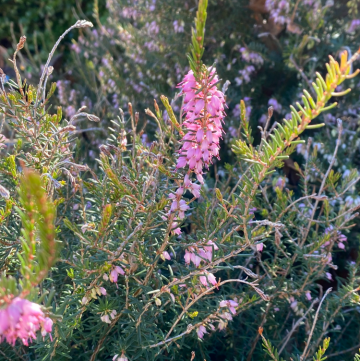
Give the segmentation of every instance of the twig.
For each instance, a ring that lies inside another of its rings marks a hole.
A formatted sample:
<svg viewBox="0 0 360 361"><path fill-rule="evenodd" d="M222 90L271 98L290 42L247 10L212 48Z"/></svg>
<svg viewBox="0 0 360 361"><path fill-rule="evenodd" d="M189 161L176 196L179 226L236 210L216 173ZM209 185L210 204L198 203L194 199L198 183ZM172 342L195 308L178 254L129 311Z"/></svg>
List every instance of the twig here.
<svg viewBox="0 0 360 361"><path fill-rule="evenodd" d="M291 330L287 335L279 351L279 355L280 355L290 339L290 338L300 324L306 317L308 313L312 310L315 303L319 301L318 300L317 297L312 303L308 309L305 313L294 325Z"/></svg>
<svg viewBox="0 0 360 361"><path fill-rule="evenodd" d="M309 347L312 336L316 325L320 309L323 302L327 296L332 290L332 288L329 288L325 293L320 302L314 318L314 321L308 339L306 343L305 348L300 358L302 360L304 360L307 356L308 347Z"/></svg>

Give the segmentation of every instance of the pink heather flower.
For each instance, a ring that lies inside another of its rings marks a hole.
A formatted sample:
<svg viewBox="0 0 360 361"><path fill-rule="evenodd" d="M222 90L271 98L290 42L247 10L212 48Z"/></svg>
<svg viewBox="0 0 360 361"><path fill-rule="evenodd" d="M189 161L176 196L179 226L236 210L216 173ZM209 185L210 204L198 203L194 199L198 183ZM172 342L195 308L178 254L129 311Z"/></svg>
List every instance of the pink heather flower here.
<svg viewBox="0 0 360 361"><path fill-rule="evenodd" d="M235 307L238 307L239 304L236 302L232 300L224 300L222 301L221 301L219 306L221 307L225 307L229 308L229 309L232 314L236 314L236 310Z"/></svg>
<svg viewBox="0 0 360 361"><path fill-rule="evenodd" d="M192 182L191 182L190 178L188 174L186 174L184 180L184 188L187 189L192 192L195 198L199 198L200 197L200 193L201 185L196 184Z"/></svg>
<svg viewBox="0 0 360 361"><path fill-rule="evenodd" d="M260 244L256 244L256 249L258 252L262 252L263 250L264 244L262 243L258 243Z"/></svg>
<svg viewBox="0 0 360 361"><path fill-rule="evenodd" d="M179 218L181 219L185 218L185 211L189 209L190 208L187 204L185 200L180 200L178 204L179 210Z"/></svg>
<svg viewBox="0 0 360 361"><path fill-rule="evenodd" d="M110 314L111 318L114 319L117 313L117 311L116 310L112 310Z"/></svg>
<svg viewBox="0 0 360 361"><path fill-rule="evenodd" d="M82 305L86 305L88 303L88 299L85 295L82 299L81 303Z"/></svg>
<svg viewBox="0 0 360 361"><path fill-rule="evenodd" d="M331 273L327 272L326 273L326 277L330 280L332 280L332 276Z"/></svg>
<svg viewBox="0 0 360 361"><path fill-rule="evenodd" d="M111 282L116 283L117 283L118 279L118 274L115 269L113 269L110 274L110 278L109 276Z"/></svg>
<svg viewBox="0 0 360 361"><path fill-rule="evenodd" d="M230 313L226 312L224 312L221 316L225 318L226 320L231 321L233 319Z"/></svg>
<svg viewBox="0 0 360 361"><path fill-rule="evenodd" d="M125 273L123 269L119 266L116 266L115 269L118 274L125 275Z"/></svg>
<svg viewBox="0 0 360 361"><path fill-rule="evenodd" d="M180 228L178 227L172 230L173 235L174 234L179 235L182 233Z"/></svg>
<svg viewBox="0 0 360 361"><path fill-rule="evenodd" d="M30 301L16 297L8 304L6 308L0 310L0 340L5 340L9 343L14 346L18 337L22 341L24 345L28 346L29 340L36 339L36 333L40 328L42 336L46 336L46 334L51 332L53 323L51 319L45 316L39 305Z"/></svg>
<svg viewBox="0 0 360 361"><path fill-rule="evenodd" d="M257 53L251 51L244 47L242 47L238 50L240 50L242 57L242 58L244 61L256 64L262 65L264 61L262 57L262 56Z"/></svg>
<svg viewBox="0 0 360 361"><path fill-rule="evenodd" d="M312 299L311 294L311 292L310 291L306 291L305 293L305 297L308 298L306 299L310 301Z"/></svg>
<svg viewBox="0 0 360 361"><path fill-rule="evenodd" d="M200 276L200 282L206 287L211 287L210 284L214 286L218 283L217 282L215 276L213 274L206 271L205 271L204 275Z"/></svg>
<svg viewBox="0 0 360 361"><path fill-rule="evenodd" d="M298 302L295 300L293 296L291 296L290 299L290 307L295 311L296 311Z"/></svg>
<svg viewBox="0 0 360 361"><path fill-rule="evenodd" d="M205 166L207 169L212 162L213 157L219 158L219 142L223 132L222 123L225 116L225 101L224 94L218 90L216 84L219 80L215 69L208 69L208 75L204 71L201 75L201 79L196 79L192 71L189 71L182 82L177 85L181 89L181 93L184 97L184 105L183 109L185 116L185 120L183 125L187 132L182 140L183 144L177 164L177 168L182 168L188 165L191 171L195 173L202 184L203 180L201 175Z"/></svg>
<svg viewBox="0 0 360 361"><path fill-rule="evenodd" d="M108 281L109 278L107 274L106 273L103 275L103 279L106 281Z"/></svg>
<svg viewBox="0 0 360 361"><path fill-rule="evenodd" d="M104 287L100 287L99 289L101 293L101 294L105 296L107 293L106 289Z"/></svg>
<svg viewBox="0 0 360 361"><path fill-rule="evenodd" d="M202 324L197 330L197 334L200 339L202 339L204 335L205 334L207 333L206 329Z"/></svg>
<svg viewBox="0 0 360 361"><path fill-rule="evenodd" d="M110 324L111 322L111 321L108 314L106 314L100 317L102 322Z"/></svg>
<svg viewBox="0 0 360 361"><path fill-rule="evenodd" d="M52 342L52 334L51 336L53 321L48 317L46 317L45 320L44 324L42 326L41 333L44 338L48 332Z"/></svg>
<svg viewBox="0 0 360 361"><path fill-rule="evenodd" d="M176 192L175 194L171 193L169 197L172 201L172 203L170 207L170 212L175 213L173 212L178 212L178 218L181 219L185 218L185 211L186 211L190 208L187 204L185 200L181 199L181 197L183 193L183 189L181 186Z"/></svg>
<svg viewBox="0 0 360 361"><path fill-rule="evenodd" d="M162 252L162 254L163 258L167 260L171 260L171 257L167 251L166 251Z"/></svg>
<svg viewBox="0 0 360 361"><path fill-rule="evenodd" d="M118 279L118 274L124 275L125 273L123 269L119 266L115 266L110 273L110 275L109 277L111 282L112 282L116 283Z"/></svg>

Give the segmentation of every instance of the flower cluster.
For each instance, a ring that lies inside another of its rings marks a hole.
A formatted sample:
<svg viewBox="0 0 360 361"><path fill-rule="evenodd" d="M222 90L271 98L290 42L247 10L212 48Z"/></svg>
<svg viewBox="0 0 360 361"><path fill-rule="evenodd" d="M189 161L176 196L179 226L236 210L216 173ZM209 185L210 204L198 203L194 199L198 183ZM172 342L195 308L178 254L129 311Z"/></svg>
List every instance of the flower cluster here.
<svg viewBox="0 0 360 361"><path fill-rule="evenodd" d="M49 318L45 316L39 305L22 298L16 297L8 304L6 308L0 310L0 341L6 340L10 344L14 345L18 337L22 341L24 345L28 346L29 342L36 339L36 332L40 329L43 337L48 333L51 335L53 321Z"/></svg>
<svg viewBox="0 0 360 361"><path fill-rule="evenodd" d="M224 94L218 90L216 85L219 81L215 68L210 68L203 74L201 80L196 79L193 72L189 71L182 82L178 86L181 90L181 94L184 95L184 108L185 120L183 125L187 132L183 139L183 145L177 163L177 168L183 168L188 165L191 171L195 172L196 176L200 183L204 183L202 175L204 166L208 168L211 162L213 157L219 157L219 141L223 134L222 122L225 116L225 101Z"/></svg>
<svg viewBox="0 0 360 361"><path fill-rule="evenodd" d="M240 77L237 77L234 79L237 85L239 86L243 84L244 83L249 83L251 79L250 80L250 76L255 72L256 68L252 65L248 65L243 68L245 69L239 70Z"/></svg>
<svg viewBox="0 0 360 361"><path fill-rule="evenodd" d="M251 63L261 65L265 62L264 61L263 57L259 54L248 49L244 47L241 47L239 50L241 54L243 60L249 63Z"/></svg>
<svg viewBox="0 0 360 361"><path fill-rule="evenodd" d="M213 157L219 158L219 142L223 132L222 123L225 116L225 98L223 93L217 89L218 77L214 68L209 68L201 74L201 79L197 80L194 75L193 71L189 71L182 82L178 85L184 98L184 105L183 109L185 116L185 120L183 125L187 132L182 140L183 143L177 163L177 168L189 167L189 171L186 175L182 184L175 193L171 193L169 197L172 201L169 214L176 213L179 221L185 218L185 211L189 209L188 204L181 198L185 191L189 190L195 198L199 198L201 186L191 181L191 174L194 172L199 182L204 184L203 173L203 167L208 168L212 161ZM180 228L177 227L178 223L174 221L173 226L173 232L177 234L181 233Z"/></svg>
<svg viewBox="0 0 360 361"><path fill-rule="evenodd" d="M188 266L189 265L191 261L195 266L195 267L199 267L201 261L206 262L208 261L211 262L213 258L213 251L219 250L217 246L213 241L209 240L206 244L206 246L201 247L191 246L187 249L185 251L184 260L185 258L185 262Z"/></svg>
<svg viewBox="0 0 360 361"><path fill-rule="evenodd" d="M115 266L111 271L109 277L106 273L103 275L103 279L108 282L109 278L111 282L116 283L117 283L118 279L118 275L121 274L121 275L125 275L125 272L122 267L118 266Z"/></svg>
<svg viewBox="0 0 360 361"><path fill-rule="evenodd" d="M110 324L115 317L117 313L117 311L116 310L112 310L110 313L110 314L105 313L105 314L100 317L101 321L106 322L104 323L108 323Z"/></svg>
<svg viewBox="0 0 360 361"><path fill-rule="evenodd" d="M289 22L290 20L290 2L286 0L266 0L265 5L267 9L270 13L270 17L274 20L275 23L279 25L283 25Z"/></svg>
<svg viewBox="0 0 360 361"><path fill-rule="evenodd" d="M223 311L219 313L218 320L218 328L220 331L226 328L227 327L227 323L233 319L232 315L236 315L236 309L239 305L239 303L233 300L224 300L220 302L219 307L224 310L221 310ZM202 339L203 337L207 332L206 328L203 323L203 325L200 325L197 329L197 333L198 337ZM215 331L215 327L211 323L207 323L207 326L213 331ZM226 307L229 310L225 310Z"/></svg>
<svg viewBox="0 0 360 361"><path fill-rule="evenodd" d="M329 246L331 244L331 240L335 240L337 242L338 242L337 244L340 249L345 249L344 241L345 242L347 241L347 237L339 231L338 231L333 235L332 235L330 240L324 243L323 247ZM325 229L325 234L329 234L333 233L333 231L334 227L331 225Z"/></svg>

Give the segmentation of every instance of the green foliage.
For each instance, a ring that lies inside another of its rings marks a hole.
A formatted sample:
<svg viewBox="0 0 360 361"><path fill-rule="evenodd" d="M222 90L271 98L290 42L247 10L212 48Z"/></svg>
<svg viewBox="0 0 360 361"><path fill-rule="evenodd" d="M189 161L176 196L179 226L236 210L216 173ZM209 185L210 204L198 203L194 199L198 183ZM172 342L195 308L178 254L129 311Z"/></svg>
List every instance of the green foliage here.
<svg viewBox="0 0 360 361"><path fill-rule="evenodd" d="M28 358L32 360L112 360L116 355L131 360L264 359L257 329L263 326L267 339L260 333L267 356L274 360L325 360L324 352L349 356L357 342L360 279L359 264L353 257L358 249L358 127L357 115L348 109L358 107L358 90L354 79L357 53L341 54L339 63L335 60L343 44L355 44L359 38L357 33L346 32L349 22L357 12L356 3L328 5L319 2L315 11L304 2L288 4L291 22L277 26L267 9L253 10L254 2L228 0L208 1L137 1L116 0L107 2L108 17L102 15L101 3L94 2L95 29L83 28L90 23L77 23L73 27L81 28L79 38L73 41L73 61L67 81L50 85L51 74L46 66L39 85L26 86L24 72L20 65L11 80L2 84L0 93L1 128L7 138L0 159L0 266L2 271L0 300L17 295L34 298L47 307L54 321L53 340L39 338L30 346L0 344L0 352L10 358ZM208 169L200 197L195 199L189 190L181 199L189 208L181 221L170 210L171 200L186 174L175 165L184 133L181 101L176 97L171 101L176 85L188 71L186 55L190 38L190 65L195 73L215 60L218 73L232 82L227 91L226 133L221 143L221 159ZM147 102L150 97L161 98L162 105L155 100L153 110L135 105ZM248 82L243 72L249 64L254 67ZM349 94L340 87L345 80L354 90ZM343 95L338 104L327 105L331 97ZM325 57L333 53L323 77ZM324 295L330 284L335 289L325 300ZM205 286L212 274L217 283ZM190 251L198 264L185 258ZM196 11L195 25L190 35L190 25ZM327 114L343 119L335 123ZM258 120L263 113L266 121L260 124ZM23 54L20 41L17 53ZM289 104L291 113L284 114ZM318 116L319 123L311 123Z"/></svg>

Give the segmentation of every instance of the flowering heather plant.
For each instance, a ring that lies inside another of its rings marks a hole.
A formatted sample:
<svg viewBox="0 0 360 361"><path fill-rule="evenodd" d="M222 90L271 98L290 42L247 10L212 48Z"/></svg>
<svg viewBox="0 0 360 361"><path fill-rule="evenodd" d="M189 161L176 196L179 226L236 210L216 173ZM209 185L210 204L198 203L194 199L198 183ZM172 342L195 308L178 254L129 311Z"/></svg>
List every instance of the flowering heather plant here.
<svg viewBox="0 0 360 361"><path fill-rule="evenodd" d="M0 280L0 353L7 358L41 360L72 358L78 360L153 360L236 359L256 360L265 358L259 338L269 357L275 360L285 358L299 360L322 359L327 349L327 357L355 353L358 339L347 334L359 332L359 263L355 257L342 264L340 258L351 244L351 229L358 226L357 219L360 206L356 191L360 177L356 169L341 172L340 164L336 164L345 137L351 134L339 118L334 127L313 120L338 106L331 98L344 96L350 92L340 88L344 82L352 84L359 70L354 70L359 54L341 53L339 62L331 55L325 69L317 71L310 91L304 90L283 121L270 122L284 109L274 95L258 140L250 124L247 106L244 101L239 102L239 120L227 144L232 148L231 162L219 169L227 110L226 86L221 88L216 66L204 65L207 0L199 0L188 58L190 68L178 82L182 104L176 112L165 95L160 97L163 107L154 102L154 110L146 109L146 114L157 124L156 141L149 144L142 143L143 127L131 103L112 120L105 140L99 144L99 155L94 166L84 165L78 154L80 123L95 122L95 132L102 126L101 118L87 112L85 106L63 115L62 107L52 112L50 100L56 89L56 83L48 85L51 59L61 39L71 30L93 27L89 21L77 21L57 42L50 54L37 86L26 87L15 62L27 39L21 38L12 57L16 78L7 82L2 72L0 102L3 130L0 164L0 249L2 274ZM326 125L331 130L327 145L299 138ZM293 164L298 186L294 186L281 173L293 153L305 159ZM125 15L136 21L138 14L133 8L124 8ZM157 25L149 21L148 32L158 34ZM336 272L341 266L345 275Z"/></svg>

